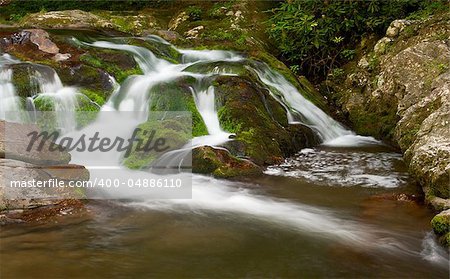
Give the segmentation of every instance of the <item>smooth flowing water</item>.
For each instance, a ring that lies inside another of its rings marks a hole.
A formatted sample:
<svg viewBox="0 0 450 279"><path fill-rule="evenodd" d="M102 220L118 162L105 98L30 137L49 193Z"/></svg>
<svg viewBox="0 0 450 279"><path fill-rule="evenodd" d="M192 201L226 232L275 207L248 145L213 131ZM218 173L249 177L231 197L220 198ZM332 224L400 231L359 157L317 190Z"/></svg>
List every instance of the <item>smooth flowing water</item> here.
<svg viewBox="0 0 450 279"><path fill-rule="evenodd" d="M2 275L8 277L28 277L37 273L50 277L131 277L164 277L168 278L189 277L339 277L443 277L448 275L448 253L435 242L429 223L432 212L411 198L418 195L416 186L411 180L399 155L372 138L358 136L345 128L303 97L284 77L264 65L253 69L275 98L285 106L291 123L301 122L311 127L318 133L324 144L313 149L306 149L279 165L268 168L264 175L236 181L219 180L199 175L192 175L192 199L156 199L143 193L133 194L119 193L114 197L132 199L126 201L90 202L86 215L56 218L52 223L40 226L28 224L5 227L1 232ZM127 137L137 125L146 119L151 101L150 91L156 85L185 76L193 77L197 82L192 85L191 89L197 108L207 127L209 135L192 139L192 146L217 145L229 140L229 134L220 127L212 84L205 84L210 76L219 74L230 75L234 73L216 70L205 74L189 72L187 68L196 63L216 61L229 62L245 61L243 57L232 52L218 51L178 50L182 55L182 64L173 64L157 57L147 49L115 42L100 41L84 45L126 51L134 55L144 74L130 77L117 88L92 125L80 131L89 135L95 131ZM109 152L104 160L116 162L115 171L129 177L142 173L125 169L120 164L121 153ZM60 84L53 89L41 89L41 93L57 95L66 100L64 85ZM102 154L73 154L73 163L86 164L92 156L96 158ZM105 175L91 168L91 179ZM127 115L127 111L139 112Z"/></svg>

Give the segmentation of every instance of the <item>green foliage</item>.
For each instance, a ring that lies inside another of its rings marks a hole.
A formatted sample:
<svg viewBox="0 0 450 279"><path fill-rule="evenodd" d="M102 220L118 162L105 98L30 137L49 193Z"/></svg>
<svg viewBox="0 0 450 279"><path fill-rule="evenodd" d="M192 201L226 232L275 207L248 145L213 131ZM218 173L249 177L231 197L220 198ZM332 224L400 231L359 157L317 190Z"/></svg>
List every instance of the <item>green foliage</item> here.
<svg viewBox="0 0 450 279"><path fill-rule="evenodd" d="M353 49L345 49L340 52L341 59L342 58L349 61L350 60L354 59L356 54L356 51Z"/></svg>
<svg viewBox="0 0 450 279"><path fill-rule="evenodd" d="M429 17L434 14L445 12L449 11L449 5L448 1L432 0L427 0L429 1L424 1L421 3L421 7L419 10L412 13L408 16L408 19L425 19Z"/></svg>
<svg viewBox="0 0 450 279"><path fill-rule="evenodd" d="M450 219L448 215L437 215L432 219L431 224L435 233L439 235L443 235L449 232L450 232Z"/></svg>
<svg viewBox="0 0 450 279"><path fill-rule="evenodd" d="M395 0L391 1L371 0L366 1L348 0L294 0L283 2L279 7L273 10L273 14L269 22L268 34L276 43L282 55L282 59L293 65L299 65L300 71L311 77L317 77L317 74L326 75L329 70L339 66L349 60L354 58L355 54L350 47L366 33L376 33L382 35L392 20L405 17L411 12L422 8L426 6L425 2L429 4L427 10L432 11L440 9L445 1Z"/></svg>
<svg viewBox="0 0 450 279"><path fill-rule="evenodd" d="M343 69L339 68L336 68L332 70L331 74L334 79L340 79L344 77L345 71Z"/></svg>
<svg viewBox="0 0 450 279"><path fill-rule="evenodd" d="M186 12L189 16L189 19L192 21L197 21L202 19L202 13L203 13L201 8L194 6L190 6L186 11Z"/></svg>

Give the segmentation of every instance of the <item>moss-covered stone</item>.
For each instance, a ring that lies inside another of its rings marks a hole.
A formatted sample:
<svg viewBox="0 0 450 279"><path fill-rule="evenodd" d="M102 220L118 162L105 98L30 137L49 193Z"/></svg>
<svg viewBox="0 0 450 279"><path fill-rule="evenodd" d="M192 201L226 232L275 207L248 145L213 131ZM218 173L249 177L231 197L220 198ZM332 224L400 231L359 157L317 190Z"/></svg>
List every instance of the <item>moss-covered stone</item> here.
<svg viewBox="0 0 450 279"><path fill-rule="evenodd" d="M100 49L89 49L88 52L80 56L80 61L88 65L93 67L102 69L111 75L120 83L126 78L131 75L138 74L142 74L142 72L132 56L124 52L114 50Z"/></svg>
<svg viewBox="0 0 450 279"><path fill-rule="evenodd" d="M108 73L102 69L83 64L78 64L73 66L65 67L59 67L54 69L58 72L60 78L64 85L69 86L74 86L88 89L93 90L99 92L103 92L103 97L109 96L113 89L113 84L112 84Z"/></svg>
<svg viewBox="0 0 450 279"><path fill-rule="evenodd" d="M291 128L287 121L286 113L281 105L272 98L266 90L259 88L255 82L251 82L248 78L229 76L222 76L215 79L216 87L216 96L219 108L218 112L221 125L225 130L236 134L236 141L242 142L245 150L243 151L246 156L259 165L272 164L280 161L282 158L291 154L303 147L314 142L314 137L312 132L307 128L299 125L295 128ZM302 136L297 137L293 134Z"/></svg>
<svg viewBox="0 0 450 279"><path fill-rule="evenodd" d="M150 102L149 106L151 111L187 111L191 112L192 118L192 136L196 137L197 136L207 135L208 133L206 126L200 114L197 109L190 87L195 81L195 79L190 77L183 77L173 81L160 83L152 87L149 98Z"/></svg>
<svg viewBox="0 0 450 279"><path fill-rule="evenodd" d="M449 240L450 228L450 210L446 210L433 217L432 221L431 219L431 224L434 232L438 235L441 243L448 246L450 244Z"/></svg>
<svg viewBox="0 0 450 279"><path fill-rule="evenodd" d="M237 158L225 149L218 149L208 146L194 148L192 155L193 169L191 170L195 173L208 174L212 174L216 177L221 178L228 178L240 176L256 175L262 173L262 169L250 161Z"/></svg>
<svg viewBox="0 0 450 279"><path fill-rule="evenodd" d="M178 64L177 63L181 62L181 55L172 45L166 44L148 39L134 38L130 38L125 41L131 45L143 47L149 50L156 56L159 58L164 59L172 63Z"/></svg>
<svg viewBox="0 0 450 279"><path fill-rule="evenodd" d="M155 142L159 139L164 139L164 148L167 147L167 151L179 149L187 143L191 138L191 125L189 117L172 117L165 115L151 114L151 115L147 122L141 124L136 128L140 129L137 134L137 138L142 141L144 146L153 133L153 141ZM149 167L154 161L164 154L164 152L152 149L153 150L145 150L143 146L139 147L139 143L134 143L132 151L130 155L124 158L123 163L126 166L131 169L140 169Z"/></svg>

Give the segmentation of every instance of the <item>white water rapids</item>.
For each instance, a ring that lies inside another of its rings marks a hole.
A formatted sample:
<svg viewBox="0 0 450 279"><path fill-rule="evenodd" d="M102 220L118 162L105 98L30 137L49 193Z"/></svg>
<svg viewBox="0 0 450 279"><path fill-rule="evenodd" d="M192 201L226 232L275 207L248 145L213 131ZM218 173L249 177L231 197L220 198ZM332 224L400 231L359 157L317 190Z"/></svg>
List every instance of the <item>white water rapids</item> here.
<svg viewBox="0 0 450 279"><path fill-rule="evenodd" d="M186 212L202 211L231 213L248 218L252 218L312 235L323 237L373 249L377 247L393 252L399 250L407 254L411 254L407 249L398 244L392 245L376 238L369 228L357 223L342 219L336 214L327 210L299 204L287 200L270 198L253 192L233 182L214 179L198 175L192 175L192 199L157 199L148 195L146 191L119 191L109 194L111 198L125 198L136 199L126 205L154 210L172 210ZM142 47L103 41L86 44L86 46L126 51L132 54L142 70L144 74L130 77L118 86L108 101L102 108L95 122L82 130L74 132L90 135L99 130L103 136L128 138L136 126L147 119L151 100L148 92L155 86L163 82L170 82L180 77L187 76L195 78L198 82L193 85L191 89L198 110L207 128L209 135L192 139L191 146L216 145L229 141L229 134L221 128L218 118L213 86L203 84L204 79L218 73L199 74L184 71L190 66L200 62L217 61L233 62L246 60L243 56L227 51L178 50L182 55L182 64L173 64L157 57L150 51ZM341 146L351 146L363 144L378 144L373 138L358 136L345 128L301 95L302 94L280 74L266 66L254 70L276 99L289 109L287 113L291 123L301 122L315 130L326 145ZM76 99L77 89L69 87L64 87L56 73L50 78L46 78L37 72L36 77L41 91L36 94L43 97L47 96L56 100L55 111L75 111L77 104ZM121 154L116 152L80 154L73 152L73 163L85 165L93 158L103 160L112 164L115 174L128 179L145 175L151 178L152 174L129 170L121 166ZM14 100L15 93L11 81L11 72L2 70L0 74L1 97L0 118L4 110L20 110ZM67 116L58 118L61 126L70 131L74 130L76 120ZM106 178L110 175L96 168L90 168L91 180L98 178ZM186 178L190 174L177 174ZM419 256L419 251L412 253ZM220 74L234 74L221 72Z"/></svg>

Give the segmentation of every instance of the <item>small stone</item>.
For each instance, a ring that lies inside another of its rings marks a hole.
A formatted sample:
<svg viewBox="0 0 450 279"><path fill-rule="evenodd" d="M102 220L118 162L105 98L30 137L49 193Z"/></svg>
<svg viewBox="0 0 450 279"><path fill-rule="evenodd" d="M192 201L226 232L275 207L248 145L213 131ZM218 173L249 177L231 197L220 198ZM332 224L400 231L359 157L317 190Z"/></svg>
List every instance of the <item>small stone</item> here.
<svg viewBox="0 0 450 279"><path fill-rule="evenodd" d="M52 58L57 62L59 62L67 60L71 57L71 54L68 53L64 54L58 53Z"/></svg>
<svg viewBox="0 0 450 279"><path fill-rule="evenodd" d="M358 67L359 67L363 69L367 69L369 65L369 62L368 62L366 57L364 57L366 56L362 57L358 63Z"/></svg>

